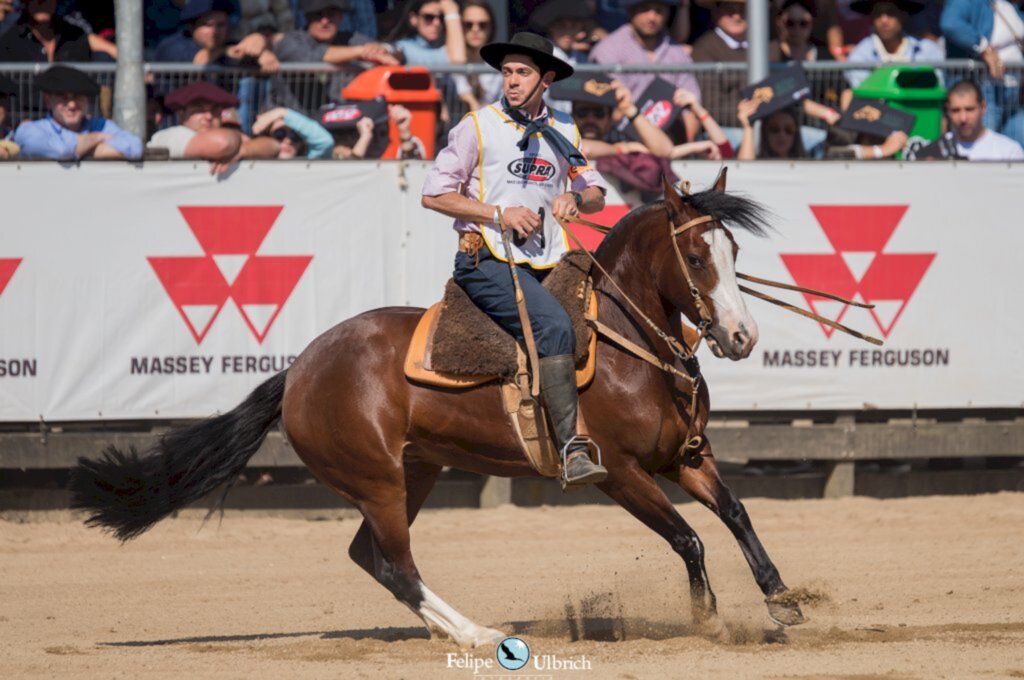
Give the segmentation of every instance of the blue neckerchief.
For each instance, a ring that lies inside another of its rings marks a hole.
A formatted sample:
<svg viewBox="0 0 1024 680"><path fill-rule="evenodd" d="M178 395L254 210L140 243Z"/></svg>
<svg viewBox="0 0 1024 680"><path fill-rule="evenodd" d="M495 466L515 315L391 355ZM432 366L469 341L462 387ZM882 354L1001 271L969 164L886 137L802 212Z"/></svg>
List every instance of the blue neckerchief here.
<svg viewBox="0 0 1024 680"><path fill-rule="evenodd" d="M514 108L509 105L507 99L502 98L501 102L504 112L514 121L525 129L523 134L516 146L521 150L526 151L531 136L536 133L540 133L557 153L568 161L572 167L581 167L587 165L587 161L584 155L556 129L548 123L547 117L536 120L532 120L519 109Z"/></svg>

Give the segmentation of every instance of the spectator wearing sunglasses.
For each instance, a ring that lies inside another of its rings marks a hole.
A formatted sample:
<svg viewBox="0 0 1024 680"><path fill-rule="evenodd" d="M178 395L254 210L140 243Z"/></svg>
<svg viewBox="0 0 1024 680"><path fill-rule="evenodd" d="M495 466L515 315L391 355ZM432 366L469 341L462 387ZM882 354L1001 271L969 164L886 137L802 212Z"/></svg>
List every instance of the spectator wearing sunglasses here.
<svg viewBox="0 0 1024 680"><path fill-rule="evenodd" d="M277 107L259 115L253 125L252 130L254 135L270 136L278 142L280 146L277 158L288 159L303 157L310 159L331 159L334 141L331 134L317 122L296 111L283 107Z"/></svg>
<svg viewBox="0 0 1024 680"><path fill-rule="evenodd" d="M603 76L589 75L574 77L553 85L550 92L553 99L571 102L572 115L581 136L580 149L589 160L596 162L597 168L603 176L616 182L625 200L632 206L649 201L660 191L662 173L673 181L677 181L667 161L673 150L672 141L663 131L641 115L627 87L621 83ZM631 126L631 133L625 130Z"/></svg>
<svg viewBox="0 0 1024 680"><path fill-rule="evenodd" d="M466 53L467 63L476 64L485 64L480 55L480 48L493 39L495 23L493 12L487 0L465 0L462 10L463 33L466 45ZM502 78L500 73L490 71L482 74L460 75L453 76L453 80L457 95L472 112L499 99L502 92Z"/></svg>
<svg viewBox="0 0 1024 680"><path fill-rule="evenodd" d="M350 0L302 0L301 5L306 24L305 30L288 31L276 39L275 50L281 60L289 62L322 62L339 66L354 61L367 61L375 64L396 65L398 61L386 45L372 41L369 37L358 33L340 32L339 23L350 10Z"/></svg>
<svg viewBox="0 0 1024 680"><path fill-rule="evenodd" d="M466 64L466 45L463 34L462 19L458 3L453 0L413 0L407 16L406 37L397 41L395 45L404 55L407 64L416 65Z"/></svg>
<svg viewBox="0 0 1024 680"><path fill-rule="evenodd" d="M905 28L909 15L919 12L925 5L924 0L857 0L849 5L854 12L871 15L873 33L855 46L848 57L851 62L909 63L942 61L946 58L943 48L930 40L916 38L906 33ZM866 70L851 70L846 72L846 78L851 88L856 88L870 73ZM848 103L848 96L843 105Z"/></svg>
<svg viewBox="0 0 1024 680"><path fill-rule="evenodd" d="M769 60L773 62L812 62L818 60L818 49L811 42L811 32L814 19L814 9L811 0L783 0L779 5L775 17L775 24L777 39L772 41L769 46Z"/></svg>

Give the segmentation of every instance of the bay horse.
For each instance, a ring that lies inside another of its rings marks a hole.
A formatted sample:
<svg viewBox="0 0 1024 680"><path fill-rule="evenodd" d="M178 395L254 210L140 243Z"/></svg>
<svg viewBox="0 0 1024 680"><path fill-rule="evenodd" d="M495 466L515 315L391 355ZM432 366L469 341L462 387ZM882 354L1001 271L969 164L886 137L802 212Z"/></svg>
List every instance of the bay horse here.
<svg viewBox="0 0 1024 680"><path fill-rule="evenodd" d="M422 581L410 549L410 527L445 465L485 475L522 476L537 474L521 452L496 383L465 389L433 388L411 382L403 374L403 361L422 308L382 308L343 321L314 340L288 369L263 383L230 412L169 432L145 455L110 448L100 460L80 459L72 477L73 506L88 511L87 525L104 527L124 542L137 536L168 515L236 478L278 420L298 456L319 480L355 506L364 518L349 548L349 557L422 619L430 632L467 648L499 641L505 633L475 624L435 595ZM716 602L705 567L703 544L656 483L654 474L667 476L719 516L735 536L777 624L793 625L804 621L798 605L785 599L786 586L754 531L745 508L720 478L709 442L683 456L688 432L703 432L709 412L708 386L700 383L694 429L689 428L691 390L678 375L660 369L602 337L597 353L596 379L581 395L581 407L609 474L598 488L663 538L683 560L689 580L692 616L699 622L717 621ZM698 300L702 300L713 322L705 326L714 354L736 360L750 355L758 330L739 293L734 264L738 247L725 223L761 235L766 213L754 201L726 192L724 168L712 189L683 196L665 182L665 199L631 211L610 231L594 255L618 286L598 271L593 272L601 322L677 369L700 372L695 359L684 362L669 354L659 332L683 342L681 315L699 325ZM658 327L657 331L640 323L623 293ZM710 218L676 237L674 227L703 216ZM669 239L678 241L680 259Z"/></svg>

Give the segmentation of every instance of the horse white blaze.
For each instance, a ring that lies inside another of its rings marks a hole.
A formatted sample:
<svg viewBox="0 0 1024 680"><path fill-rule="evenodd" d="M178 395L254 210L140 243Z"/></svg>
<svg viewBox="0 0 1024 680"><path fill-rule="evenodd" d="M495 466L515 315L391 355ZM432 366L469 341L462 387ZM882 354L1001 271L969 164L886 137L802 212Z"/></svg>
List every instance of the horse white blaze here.
<svg viewBox="0 0 1024 680"><path fill-rule="evenodd" d="M738 286L732 244L724 230L715 228L705 232L701 237L708 243L712 256L712 260L718 274L718 283L709 295L715 307L716 317L713 325L709 332L710 338L709 345L717 356L727 356L734 361L749 356L758 339L758 326L747 309Z"/></svg>
<svg viewBox="0 0 1024 680"><path fill-rule="evenodd" d="M431 633L438 633L451 639L461 648L466 649L494 643L504 638L505 634L500 631L477 625L458 612L421 583L422 600L417 609L412 610L423 619Z"/></svg>

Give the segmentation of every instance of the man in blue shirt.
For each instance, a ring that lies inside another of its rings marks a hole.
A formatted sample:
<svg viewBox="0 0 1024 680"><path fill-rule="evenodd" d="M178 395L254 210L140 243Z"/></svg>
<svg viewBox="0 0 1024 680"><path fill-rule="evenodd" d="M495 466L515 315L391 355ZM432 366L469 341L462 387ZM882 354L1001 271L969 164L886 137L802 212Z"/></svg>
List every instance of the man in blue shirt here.
<svg viewBox="0 0 1024 680"><path fill-rule="evenodd" d="M87 158L140 160L142 153L142 143L137 137L121 129L113 122L101 117L90 117L91 99L100 92L97 83L84 73L68 66L57 65L52 67L36 79L36 83L44 93L44 102L50 113L45 119L20 124L15 133L14 140L21 148L21 156L29 158L44 158L69 161Z"/></svg>

